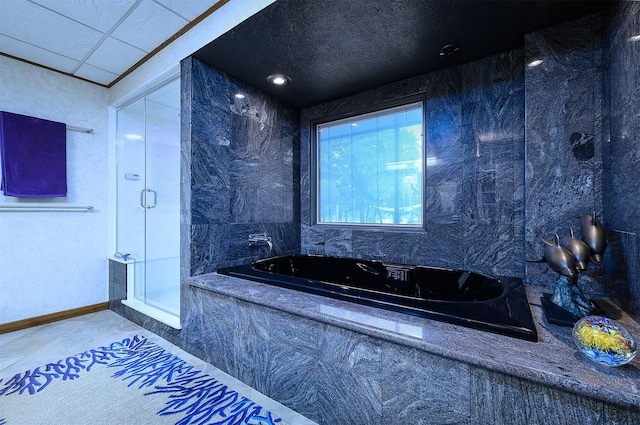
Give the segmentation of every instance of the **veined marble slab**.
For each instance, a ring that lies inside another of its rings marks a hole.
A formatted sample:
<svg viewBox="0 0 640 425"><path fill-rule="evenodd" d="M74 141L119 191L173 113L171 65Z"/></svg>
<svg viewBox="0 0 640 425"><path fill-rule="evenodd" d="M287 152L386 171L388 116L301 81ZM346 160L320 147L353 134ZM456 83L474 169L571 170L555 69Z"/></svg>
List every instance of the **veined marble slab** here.
<svg viewBox="0 0 640 425"><path fill-rule="evenodd" d="M611 368L594 363L582 355L574 345L571 334L572 329L549 324L543 316L540 299L545 289L537 286L526 285L527 293L539 336L539 342L531 342L427 319L314 295L212 273L186 279L186 283L191 286L297 315L309 319L463 362L579 395L589 397L626 408L640 409L640 359L636 358L629 364L616 368ZM608 300L597 300L609 317L621 322L636 338L640 337L640 326Z"/></svg>

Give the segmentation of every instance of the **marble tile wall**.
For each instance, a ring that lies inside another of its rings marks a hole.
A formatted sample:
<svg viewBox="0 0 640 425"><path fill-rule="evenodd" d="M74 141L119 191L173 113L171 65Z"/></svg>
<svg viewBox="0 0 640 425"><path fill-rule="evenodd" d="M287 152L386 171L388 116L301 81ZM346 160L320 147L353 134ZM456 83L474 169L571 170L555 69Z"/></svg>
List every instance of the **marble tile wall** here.
<svg viewBox="0 0 640 425"><path fill-rule="evenodd" d="M583 212L595 210L612 229L608 270L592 272L598 281L605 271L620 295L635 295L638 279L636 247L637 214L629 201L636 198L635 176L627 171L638 161L632 150L638 120L632 120L638 89L637 64L632 61L634 45L621 42L620 31L634 32L634 13L623 10L607 28L609 35L607 49L612 93L604 92L602 50L603 21L599 14L527 35L524 48L499 54L476 62L413 78L301 111L300 128L298 112L192 58L183 61L183 133L182 215L183 251L182 276L205 273L224 265L252 261L266 254L266 248L249 249L245 240L248 233L267 232L273 237L279 252L301 252L360 257L461 268L490 273L523 276L529 283L552 284L555 277L540 260L543 247L538 236L565 235ZM425 93L427 123L426 156L437 159L426 168L425 232L380 232L319 228L310 224L310 159L299 152L309 152L311 121L324 116L349 112L418 93ZM611 143L605 143L608 121L601 117L606 95L611 95ZM537 69L524 66L533 57L545 59ZM246 100L236 100L232 95L238 89L250 94ZM621 187L608 193L605 203L602 187ZM639 7L631 2L626 8Z"/></svg>
<svg viewBox="0 0 640 425"><path fill-rule="evenodd" d="M544 61L540 66L525 66L526 173L525 212L525 228L527 276L530 283L550 284L559 276L554 272L544 273L548 268L546 263L534 263L543 257L544 244L540 238L552 239L556 233L563 238L569 237L569 227L580 236L580 216L594 210L602 221L602 127L603 85L602 56L602 19L600 15L595 15L525 35L525 65L538 58ZM593 266L580 280L599 279L602 270Z"/></svg>
<svg viewBox="0 0 640 425"><path fill-rule="evenodd" d="M603 209L603 186L608 188L603 169L603 153L607 122L603 117L605 102L602 43L605 18L598 14L526 35L524 49L518 49L400 82L302 110L301 152L310 152L311 121L327 116L354 112L379 103L421 93L426 96L426 156L433 159L426 167L425 231L421 232L388 232L323 228L312 225L310 210L310 159L306 156L301 157L301 252L369 258L468 269L487 273L518 276L533 284L553 285L558 276L542 261L544 245L539 237L552 238L554 233L567 238L571 226L579 237L579 216L596 210L606 228L608 216ZM592 267L581 279L582 288L590 292L607 292L601 285L606 267ZM544 59L543 65L533 68L526 66L534 58Z"/></svg>
<svg viewBox="0 0 640 425"><path fill-rule="evenodd" d="M127 268L126 264L118 262L112 260L108 260L109 264L108 268L109 284L109 309L116 311L120 307L122 299L126 299Z"/></svg>
<svg viewBox="0 0 640 425"><path fill-rule="evenodd" d="M403 81L298 111L190 57L182 62L183 105L182 198L182 253L181 273L183 277L214 271L219 266L250 262L267 255L266 248L248 248L246 238L249 233L265 232L272 236L280 253L298 252L361 257L466 269L500 275L522 276L528 283L552 285L557 276L541 261L543 248L539 236L567 235L570 226L579 234L578 217L588 211L597 211L609 232L610 247L603 268L593 268L582 282L590 290L600 290L605 278L621 299L640 306L639 275L637 260L637 213L632 200L638 198L635 171L638 159L633 148L639 123L633 114L638 102L637 61L632 60L639 44L626 41L638 26L633 3L627 3L610 23L607 16L596 15L528 34L523 48ZM311 122L322 117L355 111L421 93L426 97L426 155L433 159L426 168L425 229L420 232L373 231L312 226L310 210L310 142ZM533 57L545 59L536 69L525 66ZM232 95L240 90L249 96L241 101ZM611 117L602 115L611 108Z"/></svg>
<svg viewBox="0 0 640 425"><path fill-rule="evenodd" d="M523 247L524 147L524 72L522 48L467 64L388 85L343 99L302 110L301 152L310 152L311 122L322 117L355 112L382 103L422 93L426 96L426 155L431 159L426 169L425 230L420 232L341 230L311 226L310 161L308 155L301 157L301 248L304 253L350 256L408 263L416 263L444 267L464 268L501 275L522 276L525 268Z"/></svg>
<svg viewBox="0 0 640 425"><path fill-rule="evenodd" d="M640 117L640 48L640 2L623 2L611 18L605 40L605 80L607 121L609 130L606 134L603 152L604 164L604 209L609 246L604 263L606 283L625 306L637 316L640 314L640 239L640 211L637 204L640 198Z"/></svg>
<svg viewBox="0 0 640 425"><path fill-rule="evenodd" d="M186 277L191 276L191 265L192 261L191 248L191 225L192 221L191 216L191 185L192 179L191 175L192 163L192 137L191 126L192 109L191 105L194 92L192 71L193 67L193 61L189 57L181 62L180 82L181 84L181 140L180 165L181 169L180 176L180 269L181 282ZM181 309L183 308L182 299L181 297Z"/></svg>
<svg viewBox="0 0 640 425"><path fill-rule="evenodd" d="M445 70L402 81L299 111L286 107L254 89L192 58L183 61L183 236L183 276L210 272L222 265L249 262L266 255L266 249L247 248L246 235L265 231L273 237L279 252L298 252L360 257L468 269L500 275L523 276L529 283L552 284L555 277L541 261L543 248L539 236L568 235L568 227L577 227L577 217L590 210L602 214L603 86L601 37L603 20L597 15L527 35L524 49L518 49ZM310 210L310 136L312 121L326 116L348 113L421 93L426 97L426 152L432 160L426 168L425 230L421 232L385 232L312 226ZM524 65L534 56L545 60L541 66L532 69ZM245 100L235 99L232 94L239 90L250 94ZM596 269L591 276L598 280L602 272Z"/></svg>
<svg viewBox="0 0 640 425"><path fill-rule="evenodd" d="M248 247L248 235L252 233L266 233L273 238L275 249L281 254L299 251L299 144L299 113L297 109L289 107L261 92L193 58L187 58L182 64L183 94L183 187L183 252L190 258L183 260L183 277L215 271L220 266L252 262L269 254L266 247ZM243 100L235 98L234 93L242 92L246 96Z"/></svg>

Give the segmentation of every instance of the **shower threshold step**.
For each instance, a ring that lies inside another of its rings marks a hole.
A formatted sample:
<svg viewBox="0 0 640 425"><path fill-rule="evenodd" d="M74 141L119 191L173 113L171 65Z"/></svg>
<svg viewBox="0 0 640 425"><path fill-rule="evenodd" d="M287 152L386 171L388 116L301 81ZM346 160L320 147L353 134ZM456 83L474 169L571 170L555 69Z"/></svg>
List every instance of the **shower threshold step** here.
<svg viewBox="0 0 640 425"><path fill-rule="evenodd" d="M180 317L154 307L135 299L131 300L127 299L122 299L122 304L150 317L178 330L182 329L180 322Z"/></svg>

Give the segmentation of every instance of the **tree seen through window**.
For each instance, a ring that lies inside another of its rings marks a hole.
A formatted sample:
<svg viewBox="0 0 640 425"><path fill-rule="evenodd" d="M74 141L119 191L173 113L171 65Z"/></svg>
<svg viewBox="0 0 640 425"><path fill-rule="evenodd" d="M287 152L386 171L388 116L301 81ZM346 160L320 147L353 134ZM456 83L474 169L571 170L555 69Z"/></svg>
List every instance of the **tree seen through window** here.
<svg viewBox="0 0 640 425"><path fill-rule="evenodd" d="M361 116L319 125L317 129L317 218L319 223L371 224L422 226L423 168L423 115L421 102Z"/></svg>

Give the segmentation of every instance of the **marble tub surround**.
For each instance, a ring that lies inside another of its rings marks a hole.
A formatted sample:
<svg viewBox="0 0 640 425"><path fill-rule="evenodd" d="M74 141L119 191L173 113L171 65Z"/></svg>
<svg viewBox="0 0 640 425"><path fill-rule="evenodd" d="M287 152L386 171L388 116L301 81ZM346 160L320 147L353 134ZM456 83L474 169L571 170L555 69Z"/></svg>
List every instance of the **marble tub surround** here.
<svg viewBox="0 0 640 425"><path fill-rule="evenodd" d="M299 292L213 273L186 279L189 297L195 302L186 327L190 351L291 408L321 423L364 423L381 420L385 423L406 423L399 418L432 417L442 417L437 423L564 423L572 419L582 423L609 423L613 419L628 424L640 422L640 361L636 359L621 368L610 368L593 363L577 351L569 328L549 324L544 318L539 300L544 288L527 284L527 290L540 342L530 342L421 318ZM620 322L634 335L640 335L640 326L612 303L601 300L600 304L610 317Z"/></svg>
<svg viewBox="0 0 640 425"><path fill-rule="evenodd" d="M537 341L536 329L531 315L525 290L521 279L504 277L494 277L466 272L403 264L390 264L367 260L297 254L266 259L251 264L218 269L217 273L318 295L428 318L532 341Z"/></svg>

